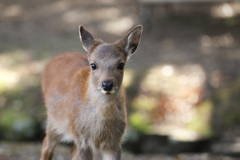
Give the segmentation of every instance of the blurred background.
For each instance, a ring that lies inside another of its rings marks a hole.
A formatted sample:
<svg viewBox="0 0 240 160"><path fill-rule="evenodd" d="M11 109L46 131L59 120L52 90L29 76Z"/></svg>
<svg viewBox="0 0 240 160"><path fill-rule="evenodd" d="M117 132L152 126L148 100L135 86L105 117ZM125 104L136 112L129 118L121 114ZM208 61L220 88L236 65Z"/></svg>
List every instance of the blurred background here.
<svg viewBox="0 0 240 160"><path fill-rule="evenodd" d="M78 33L78 26L82 24L97 37L110 43L124 36L127 31L136 25L142 24L144 28L141 42L135 55L131 57L126 67L124 82L127 92L128 104L128 115L129 123L123 143L123 159L134 160L146 159L153 160L234 160L240 157L240 24L240 1L219 0L100 0L79 1L75 0L44 0L38 1L24 0L18 1L0 0L0 160L28 160L39 159L40 154L41 142L44 136L46 120L45 109L41 92L41 74L46 64L54 57L63 52L80 52L85 53L80 43ZM55 160L69 159L69 147L62 145L57 148Z"/></svg>

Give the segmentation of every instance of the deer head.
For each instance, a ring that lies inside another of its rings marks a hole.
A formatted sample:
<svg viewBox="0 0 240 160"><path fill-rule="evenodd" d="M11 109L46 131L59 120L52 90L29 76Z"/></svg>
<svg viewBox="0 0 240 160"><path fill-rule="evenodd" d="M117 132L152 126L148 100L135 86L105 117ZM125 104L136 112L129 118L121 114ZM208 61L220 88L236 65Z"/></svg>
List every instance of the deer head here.
<svg viewBox="0 0 240 160"><path fill-rule="evenodd" d="M88 56L88 60L91 68L90 75L93 84L96 89L104 94L113 94L118 91L121 86L123 78L124 72L124 67L127 60L136 50L140 41L142 32L142 26L140 25L134 28L129 32L121 39L113 43L109 44L102 41L103 40L95 39L93 36L85 27L81 26L79 28L79 33L80 39L84 49L86 50Z"/></svg>

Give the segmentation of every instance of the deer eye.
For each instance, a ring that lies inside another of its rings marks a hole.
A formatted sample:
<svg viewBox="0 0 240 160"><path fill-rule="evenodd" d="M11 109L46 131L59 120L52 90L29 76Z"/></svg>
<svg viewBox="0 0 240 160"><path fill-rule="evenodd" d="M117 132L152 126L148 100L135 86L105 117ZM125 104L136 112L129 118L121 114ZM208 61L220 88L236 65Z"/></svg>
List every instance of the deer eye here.
<svg viewBox="0 0 240 160"><path fill-rule="evenodd" d="M94 70L98 69L97 68L96 64L92 63L90 64L92 69Z"/></svg>
<svg viewBox="0 0 240 160"><path fill-rule="evenodd" d="M124 63L120 63L118 66L119 71L120 70L123 70L125 65Z"/></svg>

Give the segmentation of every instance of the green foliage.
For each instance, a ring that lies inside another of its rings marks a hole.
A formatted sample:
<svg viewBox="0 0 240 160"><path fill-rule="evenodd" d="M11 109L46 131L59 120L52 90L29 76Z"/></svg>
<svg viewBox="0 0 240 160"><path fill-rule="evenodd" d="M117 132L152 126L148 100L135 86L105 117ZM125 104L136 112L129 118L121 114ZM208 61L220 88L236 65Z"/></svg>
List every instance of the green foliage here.
<svg viewBox="0 0 240 160"><path fill-rule="evenodd" d="M0 127L3 132L1 133L5 140L18 140L30 138L34 136L35 132L35 120L31 117L30 117L25 113L23 111L19 111L10 109L6 109L0 113Z"/></svg>
<svg viewBox="0 0 240 160"><path fill-rule="evenodd" d="M187 124L187 128L191 130L195 131L205 137L209 137L212 136L213 132L212 130L210 120L211 122L211 117L213 106L211 102L211 101L208 100L203 102L196 108L196 113L192 120Z"/></svg>
<svg viewBox="0 0 240 160"><path fill-rule="evenodd" d="M134 112L130 117L130 123L133 127L139 131L143 132L144 133L149 133L150 131L150 123L147 122L147 118L144 118L143 114L140 112Z"/></svg>
<svg viewBox="0 0 240 160"><path fill-rule="evenodd" d="M40 132L45 133L41 127L45 117L44 115L45 109L43 105L43 101L41 92L40 81L41 80L40 73L41 69L45 62L36 61L32 60L28 54L28 51L19 50L15 50L5 54L0 55L1 65L3 66L0 70L0 131L0 139L7 140L28 140L38 136Z"/></svg>
<svg viewBox="0 0 240 160"><path fill-rule="evenodd" d="M43 101L40 88L38 85L37 87L19 88L15 88L10 91L4 92L0 97L6 97L6 101L4 106L0 110L0 130L2 131L0 134L0 139L9 140L23 140L32 139L38 135L38 134L43 135L44 131L41 125L44 121L45 108L43 104ZM36 133L40 131L41 133ZM42 137L37 137L40 138Z"/></svg>

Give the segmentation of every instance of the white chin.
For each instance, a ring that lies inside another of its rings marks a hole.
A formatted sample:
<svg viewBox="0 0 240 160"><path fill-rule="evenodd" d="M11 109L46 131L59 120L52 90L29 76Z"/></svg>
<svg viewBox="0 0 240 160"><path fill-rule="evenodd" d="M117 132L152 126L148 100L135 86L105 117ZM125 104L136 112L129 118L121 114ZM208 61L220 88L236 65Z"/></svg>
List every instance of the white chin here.
<svg viewBox="0 0 240 160"><path fill-rule="evenodd" d="M101 91L102 93L108 95L106 94L111 94L115 93L115 90L108 91L102 90Z"/></svg>

